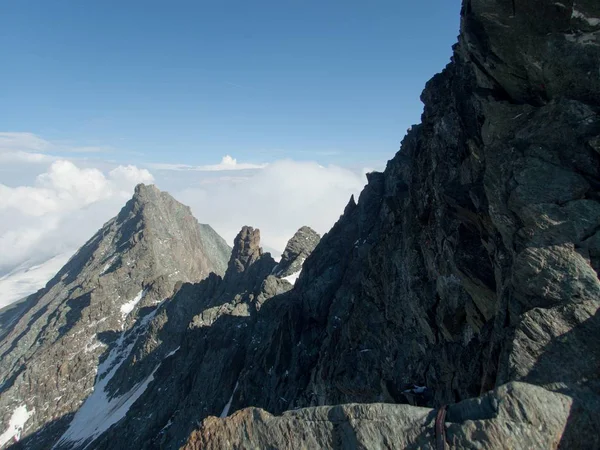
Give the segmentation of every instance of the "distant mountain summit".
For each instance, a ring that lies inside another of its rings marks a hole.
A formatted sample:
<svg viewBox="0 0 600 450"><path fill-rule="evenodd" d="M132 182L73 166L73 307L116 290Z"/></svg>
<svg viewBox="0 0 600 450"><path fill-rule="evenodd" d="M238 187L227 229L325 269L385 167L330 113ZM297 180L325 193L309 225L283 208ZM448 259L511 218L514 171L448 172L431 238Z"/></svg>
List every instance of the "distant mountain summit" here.
<svg viewBox="0 0 600 450"><path fill-rule="evenodd" d="M227 416L246 353L259 343L253 335L263 329L271 313L260 316L259 311L270 300L291 291L289 275L297 277L305 260L319 241L319 235L303 226L290 240L279 264L260 247L260 230L245 225L234 240L233 250L209 225L199 224L188 208L155 187L141 184L116 217L109 221L79 250L44 288L15 305L0 311L0 356L3 362L0 368L1 448L17 443L17 447L33 449L132 448L155 447L175 448L184 443L196 424L190 417L203 418L212 413Z"/></svg>
<svg viewBox="0 0 600 450"><path fill-rule="evenodd" d="M192 214L190 208L177 201L169 194L158 190L155 186L140 184L135 189L134 195L116 218L117 223L128 224L122 226L122 236L132 243L143 242L144 246L139 249L141 251L148 250L148 257L160 272L171 273L171 269L184 271L177 278L184 281L194 281L204 278L212 271L220 275L225 273L231 249L224 240L209 225L199 224ZM125 239L121 238L120 245L127 249Z"/></svg>
<svg viewBox="0 0 600 450"><path fill-rule="evenodd" d="M115 395L113 403L118 404L117 399L136 398L135 402L128 405L123 415L111 413L105 402L92 400L89 414L81 409L57 448L82 448L89 443L91 448L100 449L156 448L177 449L184 444L198 421L210 415L227 416L238 400L236 396L242 384L242 375L247 367L252 367L255 351L270 342L279 342L279 336L264 337L264 331L277 316L273 313L291 298L286 295L293 292L290 283L273 274L277 264L270 254L263 251L260 245L260 230L245 225L236 237L226 273L223 277L212 275L198 283L184 284L172 298L163 304L151 318L143 335L123 338L123 342L136 341L131 348L123 346L123 356L115 356L115 360L124 361L107 388ZM93 417L101 417L100 434L88 425L93 410ZM310 253L305 248L304 254L307 258Z"/></svg>
<svg viewBox="0 0 600 450"><path fill-rule="evenodd" d="M43 289L24 300L18 306L0 310L1 334L4 339L0 342L0 407L2 424L12 424L0 437L0 447L14 441L25 431L38 429L44 425L60 433L87 396L94 391L114 366L115 361L110 361L110 351L124 343L120 339L126 331L136 329L162 302L173 294L176 282L199 282L211 273L224 274L232 249L210 226L197 223L189 208L155 187L139 184L133 195L117 216L109 221L81 248Z"/></svg>

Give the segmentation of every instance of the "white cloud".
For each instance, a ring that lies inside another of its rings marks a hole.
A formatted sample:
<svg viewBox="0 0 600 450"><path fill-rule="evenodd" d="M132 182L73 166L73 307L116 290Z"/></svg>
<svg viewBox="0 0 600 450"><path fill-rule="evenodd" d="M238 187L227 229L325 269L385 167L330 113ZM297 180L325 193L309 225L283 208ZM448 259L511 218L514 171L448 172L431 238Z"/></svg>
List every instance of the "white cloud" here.
<svg viewBox="0 0 600 450"><path fill-rule="evenodd" d="M174 164L152 163L147 165L151 168L158 170L189 171L197 171L204 172L221 171L242 170L263 169L268 165L266 164L238 163L237 160L229 155L224 156L219 164L194 166L181 164Z"/></svg>
<svg viewBox="0 0 600 450"><path fill-rule="evenodd" d="M60 160L52 163L48 171L37 176L35 186L21 186L13 188L0 184L0 211L12 209L28 216L44 216L50 213L63 213L80 208L95 202L121 194L129 195L131 188L139 182L152 182L153 178L149 171L132 166L120 166L112 170L107 177L99 170L94 168L79 168L72 162L65 160Z"/></svg>
<svg viewBox="0 0 600 450"><path fill-rule="evenodd" d="M52 160L52 156L42 153L50 148L51 144L47 141L31 133L11 132L0 132L0 163L4 164L15 163L46 163Z"/></svg>
<svg viewBox="0 0 600 450"><path fill-rule="evenodd" d="M52 160L53 158L51 156L40 153L36 153L21 151L20 150L14 151L10 151L2 152L0 148L0 163L14 163L18 162L31 163L44 163Z"/></svg>
<svg viewBox="0 0 600 450"><path fill-rule="evenodd" d="M120 165L109 172L109 178L118 186L123 188L140 183L150 183L155 179L148 170L139 168L133 165L124 166Z"/></svg>
<svg viewBox="0 0 600 450"><path fill-rule="evenodd" d="M114 150L110 147L100 146L79 146L75 147L66 147L61 150L66 151L73 153L100 153L111 152Z"/></svg>
<svg viewBox="0 0 600 450"><path fill-rule="evenodd" d="M147 170L134 165L120 165L100 160L71 160L54 157L45 158L42 152L53 147L46 145L44 140L27 133L0 133L0 161L10 151L13 156L20 152L35 160L36 154L41 155L39 163L34 165L14 160L1 166L0 179L0 277L12 272L11 283L0 284L0 298L11 293L11 299L45 283L42 278L55 269L38 272L44 276L32 278L14 271L19 267L23 270L59 255L70 255L88 240L106 221L115 216L132 194L135 184L155 182L159 188L172 193L177 200L189 205L200 222L209 224L230 243L244 224L260 228L263 247L281 251L294 232L303 225L311 226L321 234L327 232L340 215L352 194L359 194L366 181L363 173L334 166L323 167L316 163L282 160L264 164L240 163L230 156L224 157L219 164L200 166L173 165L152 174Z"/></svg>
<svg viewBox="0 0 600 450"><path fill-rule="evenodd" d="M0 151L15 151L19 150L24 151L31 151L42 152L48 150L51 146L50 142L35 135L36 134L25 132L0 132Z"/></svg>
<svg viewBox="0 0 600 450"><path fill-rule="evenodd" d="M352 194L358 194L367 182L363 174L334 166L323 167L313 162L301 162L289 160L283 160L268 164L264 169L254 171L245 177L213 179L196 187L174 192L176 198L186 204L190 205L199 222L211 224L230 244L243 225L250 225L261 229L261 240L264 245L280 250L284 248L288 240L298 228L304 225L310 226L322 234L328 231L339 217Z"/></svg>
<svg viewBox="0 0 600 450"><path fill-rule="evenodd" d="M61 158L58 154L85 154L110 152L114 150L110 147L106 146L92 146L88 145L80 146L67 143L55 142L49 141L29 132L0 132L0 163L47 163Z"/></svg>
<svg viewBox="0 0 600 450"><path fill-rule="evenodd" d="M37 176L32 186L9 187L0 183L0 213L3 219L0 225L0 254L4 256L0 261L0 274L8 272L24 262L38 263L58 254L75 250L86 241L101 227L104 222L117 213L127 199L131 197L135 185L140 182L149 183L154 180L149 171L132 166L118 166L106 174L96 168L80 168L71 161L61 160L52 163L47 171Z"/></svg>

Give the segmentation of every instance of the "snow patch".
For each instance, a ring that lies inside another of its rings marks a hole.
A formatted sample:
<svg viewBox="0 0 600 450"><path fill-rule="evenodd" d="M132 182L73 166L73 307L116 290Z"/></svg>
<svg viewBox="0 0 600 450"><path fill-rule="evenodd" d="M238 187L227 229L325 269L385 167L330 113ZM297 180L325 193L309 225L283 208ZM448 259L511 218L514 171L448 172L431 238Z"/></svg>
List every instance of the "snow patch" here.
<svg viewBox="0 0 600 450"><path fill-rule="evenodd" d="M70 252L55 256L41 264L27 267L27 262L8 274L0 277L0 308L4 307L28 296L36 292L45 286L48 281L52 279L68 261L72 254Z"/></svg>
<svg viewBox="0 0 600 450"><path fill-rule="evenodd" d="M122 318L124 319L133 311L136 306L144 297L146 293L146 291L145 290L141 290L135 297L135 298L128 302L127 302L120 307L121 315L122 313Z"/></svg>
<svg viewBox="0 0 600 450"><path fill-rule="evenodd" d="M423 386L413 385L413 388L411 389L404 390L403 393L423 394L424 393L426 392L428 388L425 386Z"/></svg>
<svg viewBox="0 0 600 450"><path fill-rule="evenodd" d="M579 19L585 21L591 26L596 26L600 25L600 18L587 17L586 15L579 11L574 8L571 17L574 19Z"/></svg>
<svg viewBox="0 0 600 450"><path fill-rule="evenodd" d="M112 426L124 418L131 407L145 391L148 386L154 379L154 375L160 366L160 363L146 379L135 386L127 393L121 396L111 399L110 400L104 390L106 377L102 382L103 386L99 386L87 400L77 412L67 431L56 445L58 445L69 442L84 442L90 440L89 444Z"/></svg>
<svg viewBox="0 0 600 450"><path fill-rule="evenodd" d="M230 410L234 395L238 388L239 382L240 381L237 381L233 391L230 398L228 402L225 406L220 416L220 418L226 418L228 415Z"/></svg>
<svg viewBox="0 0 600 450"><path fill-rule="evenodd" d="M104 322L108 319L108 317L104 317L100 319L95 321L90 322L86 327L87 328L91 328L96 326Z"/></svg>
<svg viewBox="0 0 600 450"><path fill-rule="evenodd" d="M7 443L12 439L15 442L19 442L24 426L27 421L33 414L35 410L31 412L27 411L26 405L21 405L14 410L9 421L9 425L5 432L0 435L0 447L4 446Z"/></svg>
<svg viewBox="0 0 600 450"><path fill-rule="evenodd" d="M85 353L90 353L97 349L98 348L106 346L107 345L97 340L97 336L93 335L88 341L84 349Z"/></svg>
<svg viewBox="0 0 600 450"><path fill-rule="evenodd" d="M100 276L104 275L108 269L112 266L116 259L116 257L113 257L106 263L101 272L99 275Z"/></svg>
<svg viewBox="0 0 600 450"><path fill-rule="evenodd" d="M169 419L168 423L160 430L160 433L162 433L166 431L173 423L172 419Z"/></svg>
<svg viewBox="0 0 600 450"><path fill-rule="evenodd" d="M114 348L103 362L98 365L96 380L93 391L76 413L67 430L53 448L59 448L64 444L70 442L88 442L89 446L97 437L123 418L131 407L144 392L149 384L154 380L154 375L160 364L151 373L146 379L135 386L126 394L113 398L109 398L106 387L117 371L129 357L139 337L157 312L158 308L146 316L132 329L121 333ZM126 346L126 340L130 341ZM140 298L144 296L137 294Z"/></svg>
<svg viewBox="0 0 600 450"><path fill-rule="evenodd" d="M165 359L169 357L174 355L180 348L180 346L177 347L177 348L165 355Z"/></svg>
<svg viewBox="0 0 600 450"><path fill-rule="evenodd" d="M590 45L599 46L599 41L597 33L584 33L582 34L566 34L565 37L568 41L580 45Z"/></svg>
<svg viewBox="0 0 600 450"><path fill-rule="evenodd" d="M297 272L281 279L288 281L290 284L294 285L297 279L299 278L301 271L299 271Z"/></svg>

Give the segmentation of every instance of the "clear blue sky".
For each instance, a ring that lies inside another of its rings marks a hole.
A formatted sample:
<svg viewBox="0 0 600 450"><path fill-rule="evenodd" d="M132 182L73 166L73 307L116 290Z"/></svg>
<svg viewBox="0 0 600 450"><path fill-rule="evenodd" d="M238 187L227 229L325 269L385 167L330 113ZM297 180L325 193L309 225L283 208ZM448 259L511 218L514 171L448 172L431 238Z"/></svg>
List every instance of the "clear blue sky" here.
<svg viewBox="0 0 600 450"><path fill-rule="evenodd" d="M397 149L408 126L419 121L422 106L418 98L425 82L447 64L458 32L460 0L271 0L151 1L147 0L39 1L3 0L0 4L0 131L28 131L48 139L85 145L103 145L117 149L110 157L117 160L198 164L217 162L226 152L246 162L265 162L284 157L315 159L325 163L347 164L389 159Z"/></svg>

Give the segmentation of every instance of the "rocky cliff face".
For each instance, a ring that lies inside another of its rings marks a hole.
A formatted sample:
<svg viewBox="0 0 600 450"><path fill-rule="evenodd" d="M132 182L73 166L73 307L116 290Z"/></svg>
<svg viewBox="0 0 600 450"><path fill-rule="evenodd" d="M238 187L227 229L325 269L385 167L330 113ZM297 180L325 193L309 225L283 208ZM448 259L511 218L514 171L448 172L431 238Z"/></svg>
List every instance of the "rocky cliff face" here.
<svg viewBox="0 0 600 450"><path fill-rule="evenodd" d="M62 432L84 400L110 375L115 363L115 350L128 345L128 338L141 332L141 327L159 304L172 295L176 281L199 281L212 272L224 274L231 248L207 225L199 225L187 207L152 186L139 185L128 204L72 257L65 267L39 292L31 296L21 305L19 315L2 314L2 320L10 318L12 323L2 323L3 339L0 343L0 405L3 433L0 437L0 447L11 443L21 434L31 433L45 425L49 437Z"/></svg>
<svg viewBox="0 0 600 450"><path fill-rule="evenodd" d="M276 414L299 407L374 402L438 405L469 399L510 381L525 381L568 396L571 407L556 429L545 420L542 428L558 430L552 445L597 448L600 444L596 436L600 357L600 287L597 243L600 235L600 154L597 143L600 132L600 6L596 1L558 2L538 0L524 3L495 0L468 0L463 3L461 33L451 64L429 82L422 96L425 106L421 124L412 128L384 173L373 173L357 204L352 199L340 220L307 260L294 290L282 300L272 301L260 312L270 317L260 334L263 345L251 351L232 402L232 410L253 404ZM234 418L221 423L204 423L211 430L220 430L233 440L243 439L239 432L227 432ZM527 416L536 413L534 403L522 409ZM256 438L262 445L280 441ZM285 432L274 423L271 433ZM257 417L257 428L268 420ZM323 447L336 447L324 440Z"/></svg>
<svg viewBox="0 0 600 450"><path fill-rule="evenodd" d="M425 106L422 124L409 131L398 154L388 164L385 172L371 174L357 205L351 200L342 218L324 238L307 261L288 311L293 318L269 331L293 336L293 341L303 343L287 358L294 367L273 367L278 374L288 371L292 384L283 383L275 396L290 400L286 408L310 404L334 404L352 401L407 401L404 391L412 385L427 386L437 404L470 398L509 380L525 380L548 386L557 383L595 389L598 341L588 333L595 328L600 289L596 244L600 223L600 155L594 146L600 132L598 78L600 48L597 42L600 12L597 2L577 2L576 6L536 0L514 10L510 2L476 0L464 2L461 34L451 65L429 82L422 96ZM243 403L264 405L270 411L283 409L267 399L263 374L249 372L242 384L250 395ZM275 358L272 348L264 348L254 361ZM556 351L556 337L570 332L562 351ZM576 330L591 328L584 339ZM567 377L565 358L569 360Z"/></svg>
<svg viewBox="0 0 600 450"><path fill-rule="evenodd" d="M302 239L293 239L279 265L260 250L258 230L246 227L239 233L223 279L215 274L200 282L178 285L171 299L134 317L114 317L112 345L103 351L93 392L76 414L24 439L21 443L35 449L56 442L56 448L180 448L220 448L225 444L240 448L429 448L439 439L459 448L598 448L600 420L600 280L600 4L591 0L574 2L481 0L463 1L461 33L450 65L428 83L422 97L425 107L421 124L412 128L384 173L371 173L357 203L352 197L338 223L309 251L297 245ZM18 348L45 344L45 335L58 327L34 328L30 339L24 330L5 341ZM121 298L159 299L170 294L169 288L154 295L141 280ZM301 273L293 288L284 278L304 258ZM28 398L25 390L0 398L18 409L16 398ZM70 354L52 354L52 363L71 364ZM436 420L441 404L450 404L445 420ZM18 370L8 385L23 386ZM47 404L29 404L19 417ZM27 377L46 387L45 378L36 374ZM77 366L67 366L64 373L77 377ZM45 320L66 321L61 312Z"/></svg>

